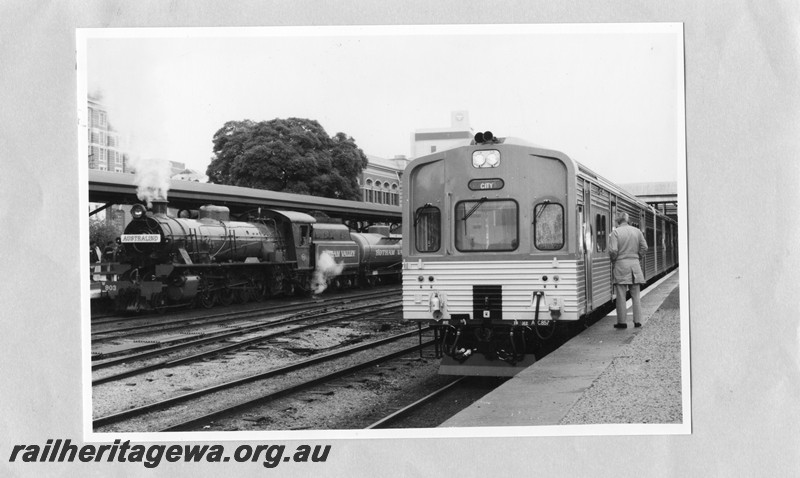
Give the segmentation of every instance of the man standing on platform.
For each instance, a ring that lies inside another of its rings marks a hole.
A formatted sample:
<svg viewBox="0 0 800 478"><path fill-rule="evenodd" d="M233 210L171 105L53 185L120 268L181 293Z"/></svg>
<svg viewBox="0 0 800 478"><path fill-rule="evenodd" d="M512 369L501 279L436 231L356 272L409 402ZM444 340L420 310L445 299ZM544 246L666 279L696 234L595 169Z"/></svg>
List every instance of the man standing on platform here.
<svg viewBox="0 0 800 478"><path fill-rule="evenodd" d="M643 258L648 248L645 238L640 229L628 225L629 215L624 212L619 212L616 218L617 227L609 235L609 252L612 263L614 284L616 289L616 299L617 321L614 327L620 329L627 329L626 292L628 288L631 294L634 326L641 327L640 284L646 283L639 261Z"/></svg>

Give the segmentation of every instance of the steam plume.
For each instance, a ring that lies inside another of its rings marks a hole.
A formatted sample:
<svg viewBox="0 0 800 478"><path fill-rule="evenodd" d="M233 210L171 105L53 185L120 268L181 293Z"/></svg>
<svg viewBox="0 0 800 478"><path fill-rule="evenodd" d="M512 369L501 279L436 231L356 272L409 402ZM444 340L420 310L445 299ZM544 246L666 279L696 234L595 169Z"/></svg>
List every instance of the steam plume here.
<svg viewBox="0 0 800 478"><path fill-rule="evenodd" d="M318 258L316 271L315 270L311 286L314 294L320 294L327 288L329 280L341 274L344 268L344 264L336 263L335 259L327 252L323 251Z"/></svg>
<svg viewBox="0 0 800 478"><path fill-rule="evenodd" d="M146 201L148 207L152 207L152 201L159 199L166 200L168 191L170 186L170 165L168 161L162 159L150 158L146 159L137 157L131 159L129 163L135 171L135 175L134 182L137 186L137 196L141 201Z"/></svg>

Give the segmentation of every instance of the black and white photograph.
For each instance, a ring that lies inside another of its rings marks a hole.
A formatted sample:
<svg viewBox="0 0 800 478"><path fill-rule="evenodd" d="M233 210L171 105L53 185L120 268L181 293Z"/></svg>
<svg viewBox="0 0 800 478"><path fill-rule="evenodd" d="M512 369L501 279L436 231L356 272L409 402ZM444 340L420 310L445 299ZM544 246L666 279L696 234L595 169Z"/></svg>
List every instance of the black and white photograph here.
<svg viewBox="0 0 800 478"><path fill-rule="evenodd" d="M509 434L690 433L688 314L681 312L680 284L685 163L681 24L631 24L627 25L509 25L280 28L79 30L79 52L81 133L88 162L89 342L92 429L93 433L323 431L323 436L349 436L358 429L366 436L459 436Z"/></svg>
<svg viewBox="0 0 800 478"><path fill-rule="evenodd" d="M793 2L602 2L544 1L196 0L8 0L0 3L0 134L3 263L0 403L4 405L0 466L1 476L373 476L402 477L433 476L793 476L800 465L800 329L796 317L800 185L800 6Z"/></svg>

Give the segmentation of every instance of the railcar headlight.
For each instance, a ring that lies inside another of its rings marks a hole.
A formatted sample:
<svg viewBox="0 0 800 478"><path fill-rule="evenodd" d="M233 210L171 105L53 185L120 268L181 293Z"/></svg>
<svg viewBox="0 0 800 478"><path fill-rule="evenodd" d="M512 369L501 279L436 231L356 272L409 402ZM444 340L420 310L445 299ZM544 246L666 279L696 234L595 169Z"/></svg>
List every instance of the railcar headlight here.
<svg viewBox="0 0 800 478"><path fill-rule="evenodd" d="M137 204L131 207L131 216L135 219L140 219L145 216L146 212L146 210L144 206L140 204Z"/></svg>
<svg viewBox="0 0 800 478"><path fill-rule="evenodd" d="M429 302L430 309L432 313L432 317L437 321L442 319L443 315L443 310L445 306L445 296L440 296L438 292L434 292L430 297Z"/></svg>
<svg viewBox="0 0 800 478"><path fill-rule="evenodd" d="M474 151L472 158L473 167L480 168L493 168L499 166L501 156L499 150L480 150L478 151Z"/></svg>

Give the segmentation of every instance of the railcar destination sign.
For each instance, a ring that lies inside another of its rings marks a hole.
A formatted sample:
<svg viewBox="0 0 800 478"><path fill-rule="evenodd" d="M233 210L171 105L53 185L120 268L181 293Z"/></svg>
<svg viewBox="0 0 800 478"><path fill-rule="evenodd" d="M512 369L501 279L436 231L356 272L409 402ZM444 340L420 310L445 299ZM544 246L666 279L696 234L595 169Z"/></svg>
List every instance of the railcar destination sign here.
<svg viewBox="0 0 800 478"><path fill-rule="evenodd" d="M495 179L476 179L469 181L468 185L469 189L474 191L483 190L498 190L504 188L504 180L497 178Z"/></svg>

